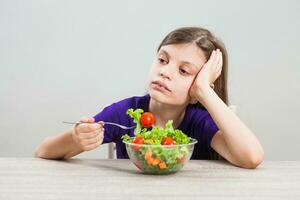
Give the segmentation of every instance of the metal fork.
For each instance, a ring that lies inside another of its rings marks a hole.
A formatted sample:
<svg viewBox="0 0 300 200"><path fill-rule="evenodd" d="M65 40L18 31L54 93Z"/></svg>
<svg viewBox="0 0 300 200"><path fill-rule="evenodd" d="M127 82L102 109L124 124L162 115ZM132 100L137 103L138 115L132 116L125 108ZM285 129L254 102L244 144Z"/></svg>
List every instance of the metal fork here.
<svg viewBox="0 0 300 200"><path fill-rule="evenodd" d="M137 126L133 126L129 127L115 123L111 122L104 122L104 126L105 124L110 125L114 125L126 130L135 128ZM84 123L85 122L70 122L64 121L62 122L68 124L72 124L76 125ZM100 122L95 122L98 123Z"/></svg>

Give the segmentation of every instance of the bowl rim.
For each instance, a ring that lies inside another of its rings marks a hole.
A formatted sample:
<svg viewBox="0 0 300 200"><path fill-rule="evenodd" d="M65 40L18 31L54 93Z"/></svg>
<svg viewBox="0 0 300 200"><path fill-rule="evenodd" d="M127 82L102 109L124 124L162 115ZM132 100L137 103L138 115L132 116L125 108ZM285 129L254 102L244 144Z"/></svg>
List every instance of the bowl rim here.
<svg viewBox="0 0 300 200"><path fill-rule="evenodd" d="M122 140L123 143L128 145L135 146L141 146L139 147L146 146L150 147L152 146L157 147L161 146L162 147L176 147L185 146L194 145L199 142L198 141L198 140L194 138L190 138L193 140L190 143L184 144L167 145L155 144L136 144L125 141ZM133 138L135 137L131 137L129 138Z"/></svg>

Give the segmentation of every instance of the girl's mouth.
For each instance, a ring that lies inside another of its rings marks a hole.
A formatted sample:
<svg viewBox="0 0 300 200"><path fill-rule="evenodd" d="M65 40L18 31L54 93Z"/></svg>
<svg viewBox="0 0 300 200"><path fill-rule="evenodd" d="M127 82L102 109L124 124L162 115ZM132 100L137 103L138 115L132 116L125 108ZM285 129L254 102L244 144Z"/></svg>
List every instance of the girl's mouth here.
<svg viewBox="0 0 300 200"><path fill-rule="evenodd" d="M171 92L171 90L163 83L159 81L153 81L152 84L154 87L154 89L164 92Z"/></svg>

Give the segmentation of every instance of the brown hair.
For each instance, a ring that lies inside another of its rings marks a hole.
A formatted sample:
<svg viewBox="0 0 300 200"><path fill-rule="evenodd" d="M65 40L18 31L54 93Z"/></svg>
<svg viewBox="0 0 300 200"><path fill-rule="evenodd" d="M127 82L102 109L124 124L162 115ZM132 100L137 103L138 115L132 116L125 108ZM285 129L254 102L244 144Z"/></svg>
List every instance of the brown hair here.
<svg viewBox="0 0 300 200"><path fill-rule="evenodd" d="M157 52L159 51L161 47L166 45L175 44L193 43L197 45L203 52L207 60L208 60L213 50L219 49L222 53L223 64L222 69L221 75L218 77L214 83L214 90L218 96L222 99L224 103L228 105L227 83L228 63L228 55L225 46L222 41L218 39L208 30L203 28L197 27L184 27L175 30L171 32L166 36L158 47Z"/></svg>

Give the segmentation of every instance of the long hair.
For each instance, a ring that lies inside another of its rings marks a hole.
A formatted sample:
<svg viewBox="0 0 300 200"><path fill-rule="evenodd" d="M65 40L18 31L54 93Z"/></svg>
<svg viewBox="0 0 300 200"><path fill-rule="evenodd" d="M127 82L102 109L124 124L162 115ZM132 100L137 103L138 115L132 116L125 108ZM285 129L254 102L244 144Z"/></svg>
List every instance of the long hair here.
<svg viewBox="0 0 300 200"><path fill-rule="evenodd" d="M173 44L184 44L193 43L197 45L203 52L207 61L210 57L212 51L218 49L222 52L222 56L223 62L221 75L218 77L214 83L214 90L216 93L222 100L227 106L228 104L227 82L228 64L228 55L225 46L222 41L216 38L209 30L199 27L182 27L171 32L165 37L158 47L157 52L159 51L162 46ZM202 106L199 102L198 105Z"/></svg>

